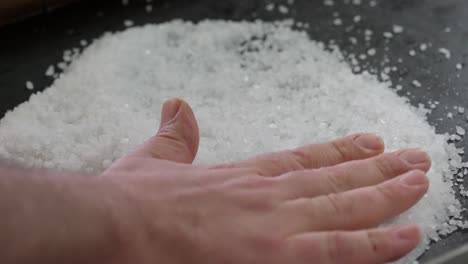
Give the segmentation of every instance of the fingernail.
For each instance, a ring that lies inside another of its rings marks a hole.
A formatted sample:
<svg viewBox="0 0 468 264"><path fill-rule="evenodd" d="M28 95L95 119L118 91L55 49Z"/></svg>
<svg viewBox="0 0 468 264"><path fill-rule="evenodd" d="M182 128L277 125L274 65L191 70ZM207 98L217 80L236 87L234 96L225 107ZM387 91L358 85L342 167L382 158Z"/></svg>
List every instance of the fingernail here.
<svg viewBox="0 0 468 264"><path fill-rule="evenodd" d="M400 181L402 184L411 187L415 187L422 186L427 184L428 180L425 174L421 171L413 171L401 176Z"/></svg>
<svg viewBox="0 0 468 264"><path fill-rule="evenodd" d="M363 134L354 139L355 143L362 148L367 150L374 151L382 150L384 147L384 143L382 138L376 135L372 134Z"/></svg>
<svg viewBox="0 0 468 264"><path fill-rule="evenodd" d="M408 150L403 152L398 156L402 159L412 165L424 164L429 162L430 159L427 153L421 150L417 149L412 149L414 150Z"/></svg>
<svg viewBox="0 0 468 264"><path fill-rule="evenodd" d="M164 103L162 110L161 119L161 125L163 125L169 122L175 118L180 108L182 101L179 99L176 98L168 100Z"/></svg>
<svg viewBox="0 0 468 264"><path fill-rule="evenodd" d="M396 238L400 241L413 241L418 239L419 235L419 230L416 226L411 225L409 226L396 227L391 231Z"/></svg>

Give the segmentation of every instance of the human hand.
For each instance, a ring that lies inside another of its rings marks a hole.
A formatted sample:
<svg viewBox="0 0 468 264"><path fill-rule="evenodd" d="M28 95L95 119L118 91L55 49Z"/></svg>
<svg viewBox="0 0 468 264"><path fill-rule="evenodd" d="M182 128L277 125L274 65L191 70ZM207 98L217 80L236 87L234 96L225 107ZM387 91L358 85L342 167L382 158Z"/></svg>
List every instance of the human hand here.
<svg viewBox="0 0 468 264"><path fill-rule="evenodd" d="M310 263L380 263L395 260L405 255L416 246L420 238L418 226L412 225L384 228L374 227L410 208L426 193L429 183L424 173L430 169L430 160L427 154L419 150L404 150L393 153L382 154L384 149L383 141L375 135L363 134L350 136L326 143L306 146L293 150L269 154L239 162L212 166L191 165L198 148L198 126L192 111L186 103L177 98L164 103L160 130L157 135L130 154L114 163L101 177L106 181L111 182L126 196L120 204L122 232L127 248L124 256L132 263L203 264L212 263L279 263L303 264Z"/></svg>

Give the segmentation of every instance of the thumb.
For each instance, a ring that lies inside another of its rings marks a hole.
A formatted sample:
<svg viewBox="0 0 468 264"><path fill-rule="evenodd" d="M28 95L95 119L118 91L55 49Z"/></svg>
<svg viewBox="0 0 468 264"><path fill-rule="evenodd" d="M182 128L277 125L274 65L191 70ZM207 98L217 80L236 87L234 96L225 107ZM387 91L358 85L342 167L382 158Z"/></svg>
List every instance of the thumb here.
<svg viewBox="0 0 468 264"><path fill-rule="evenodd" d="M165 102L162 108L161 123L158 133L151 138L138 149L135 154L160 159L183 163L192 163L196 156L199 144L199 131L197 122L191 107L183 100L176 98Z"/></svg>

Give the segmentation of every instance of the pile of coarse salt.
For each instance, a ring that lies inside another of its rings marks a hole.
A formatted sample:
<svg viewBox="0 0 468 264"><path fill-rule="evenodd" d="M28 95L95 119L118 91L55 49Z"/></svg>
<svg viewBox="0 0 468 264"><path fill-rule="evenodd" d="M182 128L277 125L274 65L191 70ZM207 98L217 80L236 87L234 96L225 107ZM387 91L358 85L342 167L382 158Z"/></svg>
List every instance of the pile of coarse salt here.
<svg viewBox="0 0 468 264"><path fill-rule="evenodd" d="M427 151L433 159L433 166L428 175L432 184L429 193L413 208L390 223L419 223L426 235L420 246L401 263L411 262L423 253L431 240L435 241L466 223L460 221L461 206L455 197L452 181L454 174L463 164L454 145L448 144L446 135L438 135L426 121L427 109L411 107L407 99L397 96L387 83L379 82L376 77L365 73L356 76L338 51L331 52L325 51L323 45L310 40L306 33L291 30L288 23L236 22L207 21L197 24L175 21L170 23L133 28L114 35L108 34L89 46L47 90L32 96L30 100L7 114L0 123L0 158L13 160L24 165L99 173L117 159L155 133L162 103L165 99L176 96L184 98L192 105L200 123L201 143L197 163L213 163L238 160L258 154L290 148L309 143L329 140L358 132L374 132L384 137L388 152L403 148L419 147Z"/></svg>

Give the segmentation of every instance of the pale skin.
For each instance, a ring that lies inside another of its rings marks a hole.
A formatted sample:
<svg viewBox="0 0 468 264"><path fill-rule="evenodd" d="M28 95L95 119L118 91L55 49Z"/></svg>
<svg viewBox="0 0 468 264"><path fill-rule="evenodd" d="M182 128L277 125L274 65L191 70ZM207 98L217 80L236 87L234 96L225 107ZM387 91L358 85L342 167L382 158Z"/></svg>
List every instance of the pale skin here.
<svg viewBox="0 0 468 264"><path fill-rule="evenodd" d="M289 263L293 264L326 263L383 263L401 258L414 248L420 240L420 230L413 224L377 229L379 224L409 209L427 192L429 184L425 174L430 169L430 159L426 153L413 149L384 154L384 143L378 136L364 133L350 136L330 142L305 146L292 150L263 155L239 162L209 166L193 165L199 142L197 122L189 105L180 99L172 99L164 104L159 132L135 151L117 161L100 176L91 176L5 167L0 174L0 263L103 263L228 264Z"/></svg>

